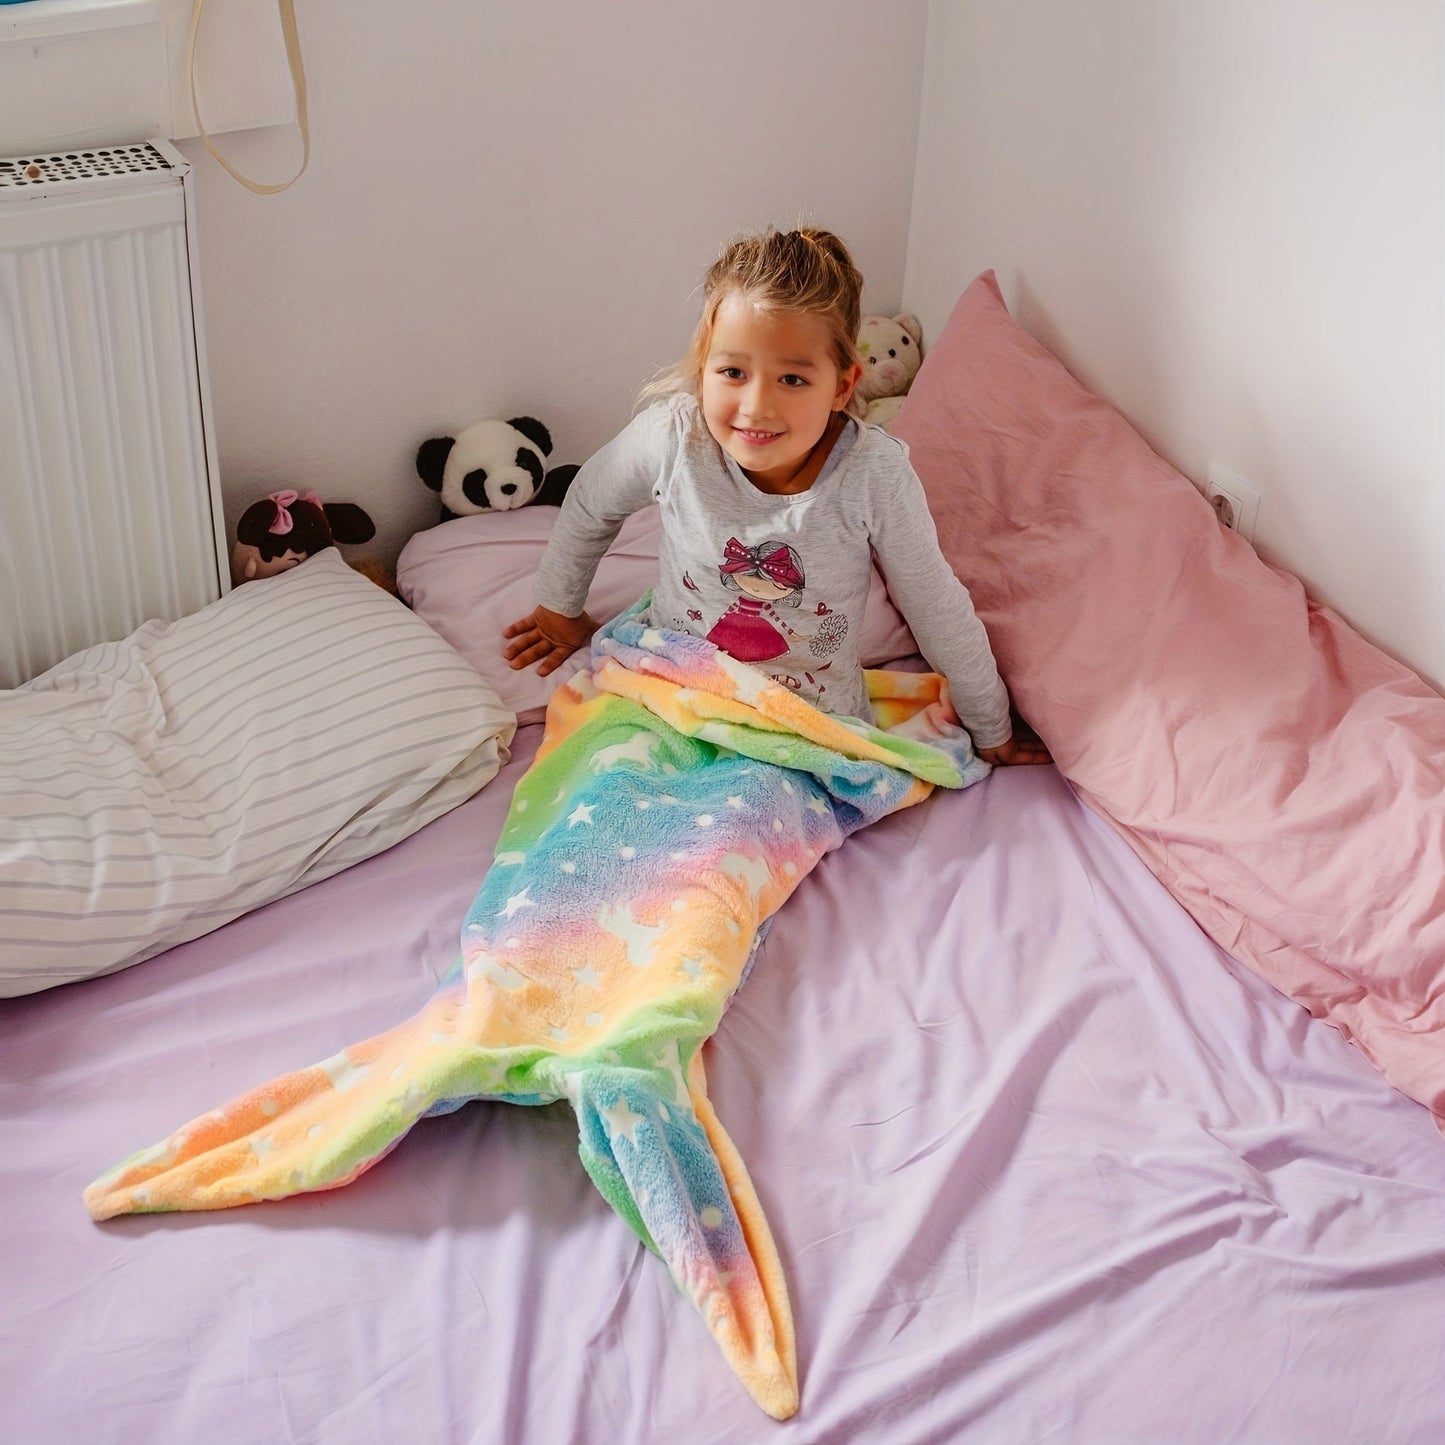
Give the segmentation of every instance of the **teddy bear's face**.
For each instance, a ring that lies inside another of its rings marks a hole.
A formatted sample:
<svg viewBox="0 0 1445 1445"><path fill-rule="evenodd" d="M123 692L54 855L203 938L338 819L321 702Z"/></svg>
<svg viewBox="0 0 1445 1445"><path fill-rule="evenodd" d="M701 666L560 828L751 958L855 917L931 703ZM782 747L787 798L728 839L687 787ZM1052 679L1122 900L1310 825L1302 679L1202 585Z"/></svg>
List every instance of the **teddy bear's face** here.
<svg viewBox="0 0 1445 1445"><path fill-rule="evenodd" d="M858 335L858 349L863 365L863 376L856 390L864 401L905 394L921 364L920 328L913 316L896 317L870 316L863 318Z"/></svg>
<svg viewBox="0 0 1445 1445"><path fill-rule="evenodd" d="M534 502L559 506L579 467L570 464L545 471L543 459L552 452L552 440L547 428L535 418L523 416L506 421L485 419L462 430L455 436L432 437L421 444L415 457L416 472L425 485L442 497L441 521L487 511L516 509Z"/></svg>
<svg viewBox="0 0 1445 1445"><path fill-rule="evenodd" d="M508 510L522 507L532 500L541 486L544 469L541 451L509 423L500 421L483 421L461 432L446 462L441 493L443 503L458 514L483 510Z"/></svg>

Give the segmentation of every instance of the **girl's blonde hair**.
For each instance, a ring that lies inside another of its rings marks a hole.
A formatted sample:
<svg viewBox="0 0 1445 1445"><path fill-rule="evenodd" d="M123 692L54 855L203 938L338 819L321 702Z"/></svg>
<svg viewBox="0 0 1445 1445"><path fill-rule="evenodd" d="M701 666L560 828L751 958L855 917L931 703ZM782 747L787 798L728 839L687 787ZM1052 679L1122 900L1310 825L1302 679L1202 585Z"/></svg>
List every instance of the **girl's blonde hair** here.
<svg viewBox="0 0 1445 1445"><path fill-rule="evenodd" d="M840 373L861 361L855 346L860 322L863 279L843 242L833 233L812 227L784 232L772 229L733 241L708 271L703 283L703 308L688 350L680 360L644 387L638 398L639 407L674 393L698 393L717 311L727 296L739 294L764 313L814 315L827 326ZM848 413L861 416L866 406L855 392L848 405Z"/></svg>

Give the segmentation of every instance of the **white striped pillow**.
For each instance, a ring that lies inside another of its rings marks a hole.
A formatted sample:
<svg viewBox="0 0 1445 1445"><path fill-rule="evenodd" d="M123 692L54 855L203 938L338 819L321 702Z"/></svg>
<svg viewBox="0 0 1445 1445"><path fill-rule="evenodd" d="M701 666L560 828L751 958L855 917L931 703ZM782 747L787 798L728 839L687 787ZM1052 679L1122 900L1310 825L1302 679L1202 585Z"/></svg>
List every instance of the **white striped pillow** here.
<svg viewBox="0 0 1445 1445"><path fill-rule="evenodd" d="M149 622L123 641L89 648L0 699L0 996L13 996L126 967L383 850L474 794L505 762L516 719L469 664L406 607L351 569L330 548L289 572L245 585L198 613L171 624Z"/></svg>

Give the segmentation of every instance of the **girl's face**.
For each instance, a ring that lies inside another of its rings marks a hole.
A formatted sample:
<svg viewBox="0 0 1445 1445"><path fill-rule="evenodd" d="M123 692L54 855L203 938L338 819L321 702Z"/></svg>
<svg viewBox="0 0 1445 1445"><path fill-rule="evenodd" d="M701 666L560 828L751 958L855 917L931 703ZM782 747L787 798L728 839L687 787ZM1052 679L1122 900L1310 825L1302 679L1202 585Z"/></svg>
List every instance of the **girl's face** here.
<svg viewBox="0 0 1445 1445"><path fill-rule="evenodd" d="M709 433L763 492L785 494L824 432L833 413L846 407L862 371L858 365L839 370L828 328L822 320L812 315L770 315L758 311L744 296L734 292L724 299L715 317L701 383L700 404Z"/></svg>

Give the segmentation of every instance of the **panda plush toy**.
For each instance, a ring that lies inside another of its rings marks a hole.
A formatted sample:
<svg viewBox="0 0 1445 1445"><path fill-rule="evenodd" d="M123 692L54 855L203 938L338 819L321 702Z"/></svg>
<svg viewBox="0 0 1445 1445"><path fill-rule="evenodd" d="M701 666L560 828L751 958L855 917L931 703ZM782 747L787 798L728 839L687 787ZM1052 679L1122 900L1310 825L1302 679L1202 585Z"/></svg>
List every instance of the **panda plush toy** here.
<svg viewBox="0 0 1445 1445"><path fill-rule="evenodd" d="M546 427L534 418L522 416L506 421L489 419L474 423L453 436L434 437L422 443L416 455L416 470L424 484L441 495L441 522L490 510L512 510L532 503L559 506L579 467L569 464L545 471L544 460L552 452L552 440Z"/></svg>

